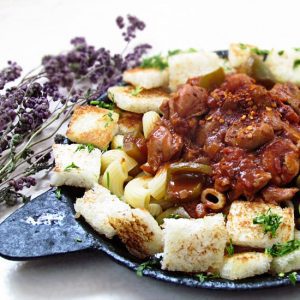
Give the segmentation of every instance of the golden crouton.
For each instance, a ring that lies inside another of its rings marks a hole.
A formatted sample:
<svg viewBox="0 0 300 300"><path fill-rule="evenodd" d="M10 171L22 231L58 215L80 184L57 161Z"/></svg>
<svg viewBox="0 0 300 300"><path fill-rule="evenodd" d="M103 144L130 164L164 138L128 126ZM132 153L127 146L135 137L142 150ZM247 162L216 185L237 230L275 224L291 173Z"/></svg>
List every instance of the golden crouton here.
<svg viewBox="0 0 300 300"><path fill-rule="evenodd" d="M133 113L131 112L121 111L119 115L120 115L118 123L119 127L119 129L118 134L119 134L123 135L129 133L135 133L142 132L142 119L143 115L141 114Z"/></svg>
<svg viewBox="0 0 300 300"><path fill-rule="evenodd" d="M218 214L213 216L207 216L202 219L165 219L163 232L164 238L164 251L162 263L162 269L173 271L194 272L207 272L205 271L215 272L219 271L223 263L225 246L228 238L225 226L223 214Z"/></svg>
<svg viewBox="0 0 300 300"><path fill-rule="evenodd" d="M113 111L93 106L87 106L80 106L76 107L73 114L66 134L69 139L74 142L84 144L91 144L101 149L106 149L111 141L113 137L116 133L118 129L117 123L118 121L119 115Z"/></svg>
<svg viewBox="0 0 300 300"><path fill-rule="evenodd" d="M123 212L130 211L131 207L127 204L119 200L117 196L111 194L109 190L100 185L95 185L92 190L86 191L83 197L77 199L75 205L74 204L75 211L85 218L85 219L98 233L103 234L108 238L112 238L116 233L115 229L110 225L109 221L109 217L115 216Z"/></svg>
<svg viewBox="0 0 300 300"><path fill-rule="evenodd" d="M300 249L297 249L292 252L282 256L273 258L273 260L271 264L271 271L275 273L284 273L296 270L300 270Z"/></svg>
<svg viewBox="0 0 300 300"><path fill-rule="evenodd" d="M130 86L115 86L108 89L108 97L114 102L115 102L118 107L124 110L137 113L145 113L149 111L153 111L160 112L160 107L163 102L164 101L169 99L169 94L161 89L155 89L147 90L143 89L136 93L134 87Z"/></svg>
<svg viewBox="0 0 300 300"><path fill-rule="evenodd" d="M235 254L230 257L225 257L223 266L220 271L220 277L225 279L234 280L241 279L258 275L268 272L270 268L270 263L272 258L268 255L263 253L253 252L247 252L243 253Z"/></svg>
<svg viewBox="0 0 300 300"><path fill-rule="evenodd" d="M243 246L247 246L255 248L264 248L271 247L274 243L285 242L294 238L294 213L292 208L282 208L276 205L259 202L236 201L231 204L229 213L227 217L227 223L226 227L233 244ZM270 213L278 215L282 217L281 223L275 233L274 237L269 233L265 233L262 224L253 224L253 219L260 215L268 213L270 209Z"/></svg>
<svg viewBox="0 0 300 300"><path fill-rule="evenodd" d="M150 89L160 87L166 87L168 84L168 71L167 69L163 70L161 70L153 68L133 68L135 69L128 70L123 73L123 80L128 83L132 84L133 86L137 86L146 89Z"/></svg>
<svg viewBox="0 0 300 300"><path fill-rule="evenodd" d="M90 188L98 182L100 174L101 164L101 151L96 148L91 151L83 146L76 144L67 145L63 144L53 144L53 153L55 161L55 166L53 172L52 171L51 183L53 186L57 186L66 185L86 188Z"/></svg>
<svg viewBox="0 0 300 300"><path fill-rule="evenodd" d="M122 241L126 246L129 252L135 256L141 258L145 258L162 251L163 244L162 243L162 231L161 229L155 220L147 210L137 208L139 209L133 209L129 212L124 213L117 216L110 217L109 220L112 227L116 230L117 234Z"/></svg>

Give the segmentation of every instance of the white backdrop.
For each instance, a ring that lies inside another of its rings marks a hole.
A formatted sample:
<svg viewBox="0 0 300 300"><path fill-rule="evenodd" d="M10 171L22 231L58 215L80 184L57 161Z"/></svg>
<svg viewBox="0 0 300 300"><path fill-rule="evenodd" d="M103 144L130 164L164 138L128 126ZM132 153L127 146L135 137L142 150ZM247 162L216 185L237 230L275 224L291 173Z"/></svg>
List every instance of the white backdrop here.
<svg viewBox="0 0 300 300"><path fill-rule="evenodd" d="M144 20L147 25L146 30L138 35L138 42L146 42L154 45L154 52L167 51L168 49L183 48L225 49L229 43L234 41L251 43L268 48L300 47L299 30L300 2L296 0L275 1L259 0L237 0L174 1L110 0L106 1L98 0L0 0L0 68L9 59L18 61L27 71L38 65L42 55L56 53L68 49L70 39L75 36L85 36L89 42L97 46L107 46L113 51L121 51L124 45L115 23L115 18L119 15L133 14ZM200 299L248 299L252 297L258 299L280 299L285 296L289 299L299 299L300 287L242 293L229 293L197 290L174 286L145 278L139 278L132 272L116 264L102 254L90 254L86 253L42 260L34 262L10 262L0 258L0 300L81 299L85 300L98 299Z"/></svg>

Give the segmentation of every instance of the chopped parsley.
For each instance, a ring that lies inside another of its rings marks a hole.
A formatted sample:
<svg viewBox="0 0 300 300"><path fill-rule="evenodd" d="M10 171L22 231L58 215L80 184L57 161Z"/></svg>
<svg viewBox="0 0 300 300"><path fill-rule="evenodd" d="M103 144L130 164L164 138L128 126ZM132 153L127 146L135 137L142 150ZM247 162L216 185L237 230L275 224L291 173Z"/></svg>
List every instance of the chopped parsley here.
<svg viewBox="0 0 300 300"><path fill-rule="evenodd" d="M104 127L107 128L109 126L109 122L113 122L114 121L112 115L113 117L113 113L112 112L108 112L110 113L104 115L105 118L107 116L109 119L109 121L105 123Z"/></svg>
<svg viewBox="0 0 300 300"><path fill-rule="evenodd" d="M300 48L294 48L295 51L299 52L300 50Z"/></svg>
<svg viewBox="0 0 300 300"><path fill-rule="evenodd" d="M83 242L82 241L82 239L78 238L76 238L75 241L79 243Z"/></svg>
<svg viewBox="0 0 300 300"><path fill-rule="evenodd" d="M71 164L65 167L64 171L68 171L67 172L72 170L73 169L79 169L79 168L73 161Z"/></svg>
<svg viewBox="0 0 300 300"><path fill-rule="evenodd" d="M278 55L281 56L284 54L284 50L280 50L282 51L278 51Z"/></svg>
<svg viewBox="0 0 300 300"><path fill-rule="evenodd" d="M289 274L288 277L290 281L292 284L293 285L295 285L297 281L297 272L293 272Z"/></svg>
<svg viewBox="0 0 300 300"><path fill-rule="evenodd" d="M111 110L114 108L114 104L113 102L109 102L109 103L99 100L94 100L90 101L90 104L93 105L103 108Z"/></svg>
<svg viewBox="0 0 300 300"><path fill-rule="evenodd" d="M295 60L293 65L293 69L297 68L300 64L300 59L296 59L298 60Z"/></svg>
<svg viewBox="0 0 300 300"><path fill-rule="evenodd" d="M155 257L141 264L137 267L136 272L137 276L142 277L143 275L143 271L146 269L150 269L154 266L159 266L160 264L161 258L157 258Z"/></svg>
<svg viewBox="0 0 300 300"><path fill-rule="evenodd" d="M251 52L255 54L263 56L267 56L270 52L269 50L265 50L257 48L251 48Z"/></svg>
<svg viewBox="0 0 300 300"><path fill-rule="evenodd" d="M234 247L232 243L232 241L230 238L230 242L228 246L226 246L226 250L229 256L232 256L234 253Z"/></svg>
<svg viewBox="0 0 300 300"><path fill-rule="evenodd" d="M58 200L60 200L62 197L61 193L61 189L58 187L55 191L55 195Z"/></svg>
<svg viewBox="0 0 300 300"><path fill-rule="evenodd" d="M136 96L143 91L143 88L139 86L136 87L132 90L130 94L133 96Z"/></svg>
<svg viewBox="0 0 300 300"><path fill-rule="evenodd" d="M149 57L144 59L141 64L140 67L143 68L155 68L161 70L163 70L168 67L168 63L166 59L166 58L161 55L154 55L156 56Z"/></svg>
<svg viewBox="0 0 300 300"><path fill-rule="evenodd" d="M169 50L168 52L168 56L172 56L182 53L182 50L178 49L173 49L175 50Z"/></svg>
<svg viewBox="0 0 300 300"><path fill-rule="evenodd" d="M245 44L241 43L239 44L240 48L240 49L244 50L248 48L247 47Z"/></svg>
<svg viewBox="0 0 300 300"><path fill-rule="evenodd" d="M202 283L208 279L218 278L221 276L218 274L208 274L198 273L200 274L196 274L195 277Z"/></svg>
<svg viewBox="0 0 300 300"><path fill-rule="evenodd" d="M106 179L107 187L109 190L110 186L110 174L108 171L106 174Z"/></svg>
<svg viewBox="0 0 300 300"><path fill-rule="evenodd" d="M271 247L266 249L266 253L274 257L279 257L290 253L300 248L300 240L292 240L285 243L277 243L275 244Z"/></svg>
<svg viewBox="0 0 300 300"><path fill-rule="evenodd" d="M91 144L88 144L86 145L80 144L77 148L75 152L82 150L83 150L87 149L89 154L90 153L96 148Z"/></svg>
<svg viewBox="0 0 300 300"><path fill-rule="evenodd" d="M266 214L262 214L258 216L253 219L253 224L258 224L262 225L263 229L264 229L264 233L266 233L270 232L272 238L276 236L276 232L282 222L282 216L280 216L271 212L271 209L269 209Z"/></svg>
<svg viewBox="0 0 300 300"><path fill-rule="evenodd" d="M178 214L170 214L165 218L169 218L178 219L183 217Z"/></svg>

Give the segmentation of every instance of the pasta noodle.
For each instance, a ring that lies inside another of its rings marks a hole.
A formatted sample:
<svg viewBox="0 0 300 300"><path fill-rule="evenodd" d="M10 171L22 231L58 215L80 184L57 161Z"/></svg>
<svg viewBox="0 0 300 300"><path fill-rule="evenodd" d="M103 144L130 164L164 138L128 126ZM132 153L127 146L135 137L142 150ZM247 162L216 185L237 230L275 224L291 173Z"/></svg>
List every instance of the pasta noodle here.
<svg viewBox="0 0 300 300"><path fill-rule="evenodd" d="M122 135L117 135L113 137L111 144L111 148L114 149L123 149L123 144L124 136Z"/></svg>
<svg viewBox="0 0 300 300"><path fill-rule="evenodd" d="M124 183L128 176L127 166L126 162L124 158L120 159L122 160L116 160L113 162L109 164L104 173L102 179L102 185L108 189L115 195L119 197L121 197L124 193Z"/></svg>
<svg viewBox="0 0 300 300"><path fill-rule="evenodd" d="M155 176L152 179L149 183L149 187L151 196L157 200L161 200L165 198L166 191L167 185L167 169L168 168L164 167L160 169L159 169Z"/></svg>
<svg viewBox="0 0 300 300"><path fill-rule="evenodd" d="M149 111L144 114L142 119L143 129L144 135L147 139L151 132L159 121L161 120L159 114L153 111Z"/></svg>
<svg viewBox="0 0 300 300"><path fill-rule="evenodd" d="M155 203L150 203L149 206L149 211L152 216L155 217L161 214L162 212L162 208L159 204Z"/></svg>
<svg viewBox="0 0 300 300"><path fill-rule="evenodd" d="M150 191L148 188L148 184L151 179L151 177L147 176L144 176L133 179L126 185L124 192L124 200L130 205L135 208L144 208L149 209L149 205L151 194L150 196Z"/></svg>
<svg viewBox="0 0 300 300"><path fill-rule="evenodd" d="M101 161L101 172L103 173L111 163L117 160L119 161L122 159L124 159L126 164L127 172L128 172L137 166L137 162L132 158L126 154L123 150L113 149L115 150L109 150L102 154Z"/></svg>
<svg viewBox="0 0 300 300"><path fill-rule="evenodd" d="M212 188L208 188L204 190L201 195L201 202L207 206L209 208L213 210L218 210L222 209L225 205L226 203L226 199L225 195ZM210 199L215 199L216 201L216 202L212 200Z"/></svg>

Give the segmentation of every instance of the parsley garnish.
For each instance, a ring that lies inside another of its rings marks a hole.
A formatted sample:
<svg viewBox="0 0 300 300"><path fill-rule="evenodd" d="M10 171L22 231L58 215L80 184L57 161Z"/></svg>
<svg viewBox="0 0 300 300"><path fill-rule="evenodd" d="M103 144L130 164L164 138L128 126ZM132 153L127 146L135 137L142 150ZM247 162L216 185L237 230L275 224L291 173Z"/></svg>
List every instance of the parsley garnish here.
<svg viewBox="0 0 300 300"><path fill-rule="evenodd" d="M113 122L113 117L111 116L113 116L112 112L110 112L104 116L108 116L111 122L112 120Z"/></svg>
<svg viewBox="0 0 300 300"><path fill-rule="evenodd" d="M149 57L144 59L141 64L140 67L143 68L155 68L161 70L163 70L168 67L168 64L167 59L160 55L154 55L156 56Z"/></svg>
<svg viewBox="0 0 300 300"><path fill-rule="evenodd" d="M195 277L202 283L208 279L218 278L221 276L218 274L208 274L198 273L200 274L196 274Z"/></svg>
<svg viewBox="0 0 300 300"><path fill-rule="evenodd" d="M240 49L244 50L248 48L247 47L245 44L241 43L239 44L240 48Z"/></svg>
<svg viewBox="0 0 300 300"><path fill-rule="evenodd" d="M178 214L171 214L169 215L165 218L169 218L178 219L183 217Z"/></svg>
<svg viewBox="0 0 300 300"><path fill-rule="evenodd" d="M298 67L300 64L300 59L298 59L294 61L293 67L294 69Z"/></svg>
<svg viewBox="0 0 300 300"><path fill-rule="evenodd" d="M258 216L253 219L253 224L258 224L262 225L263 229L264 229L264 233L266 233L270 232L271 236L271 237L275 237L276 233L276 231L279 227L281 223L282 217L276 214L272 214L271 211L271 209L269 209L266 214L263 214Z"/></svg>
<svg viewBox="0 0 300 300"><path fill-rule="evenodd" d="M270 51L269 50L265 50L257 48L251 48L251 52L257 54L257 55L266 56L268 55Z"/></svg>
<svg viewBox="0 0 300 300"><path fill-rule="evenodd" d="M284 50L282 50L278 52L278 55L281 56L284 54Z"/></svg>
<svg viewBox="0 0 300 300"><path fill-rule="evenodd" d="M110 186L110 174L108 171L106 174L107 187L109 190Z"/></svg>
<svg viewBox="0 0 300 300"><path fill-rule="evenodd" d="M78 145L78 146L75 151L75 152L83 150L87 147L86 146L82 144Z"/></svg>
<svg viewBox="0 0 300 300"><path fill-rule="evenodd" d="M81 243L82 241L82 239L78 238L76 238L75 241Z"/></svg>
<svg viewBox="0 0 300 300"><path fill-rule="evenodd" d="M68 171L66 172L71 171L71 169L79 169L79 168L73 161L71 164L65 167L64 171Z"/></svg>
<svg viewBox="0 0 300 300"><path fill-rule="evenodd" d="M143 271L146 269L150 269L154 266L159 266L159 264L161 260L161 258L157 258L155 257L141 264L137 267L136 272L137 276L143 276Z"/></svg>
<svg viewBox="0 0 300 300"><path fill-rule="evenodd" d="M292 284L293 285L295 285L297 281L297 272L293 272L291 273L290 273L288 277L290 281Z"/></svg>
<svg viewBox="0 0 300 300"><path fill-rule="evenodd" d="M90 101L91 106L92 105L95 105L99 107L111 110L114 108L114 104L113 102L109 103L103 101L97 100L94 100Z"/></svg>
<svg viewBox="0 0 300 300"><path fill-rule="evenodd" d="M143 91L143 88L139 86L136 87L132 90L130 94L133 96L136 96Z"/></svg>
<svg viewBox="0 0 300 300"><path fill-rule="evenodd" d="M169 50L168 52L168 56L173 56L181 53L183 52L179 49L175 49L173 50Z"/></svg>
<svg viewBox="0 0 300 300"><path fill-rule="evenodd" d="M87 149L89 154L90 153L96 148L91 144L88 144L86 145L80 144L77 148L75 152L82 150L83 150Z"/></svg>
<svg viewBox="0 0 300 300"><path fill-rule="evenodd" d="M265 252L270 255L274 257L279 257L290 253L300 248L300 240L292 240L285 243L278 243L274 244L271 248L267 248Z"/></svg>
<svg viewBox="0 0 300 300"><path fill-rule="evenodd" d="M229 256L232 256L234 253L234 247L232 243L232 241L230 238L230 242L228 246L226 246L226 250Z"/></svg>
<svg viewBox="0 0 300 300"><path fill-rule="evenodd" d="M299 52L300 50L300 48L294 48L295 51Z"/></svg>
<svg viewBox="0 0 300 300"><path fill-rule="evenodd" d="M62 197L61 193L61 189L58 187L55 191L55 195L58 200L60 200Z"/></svg>

